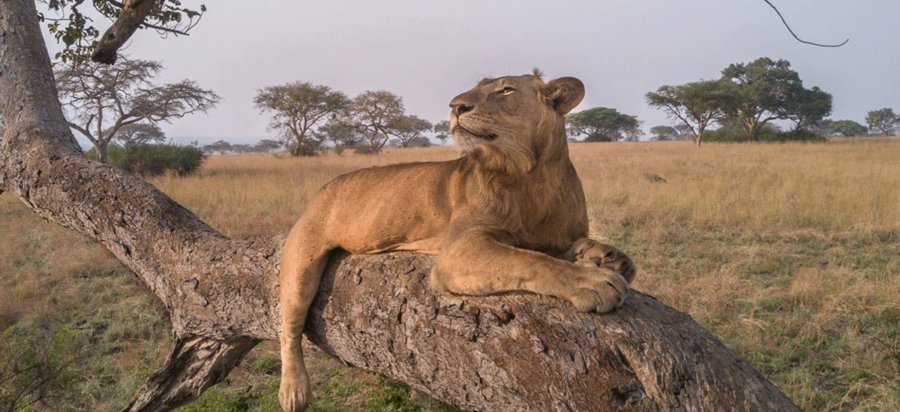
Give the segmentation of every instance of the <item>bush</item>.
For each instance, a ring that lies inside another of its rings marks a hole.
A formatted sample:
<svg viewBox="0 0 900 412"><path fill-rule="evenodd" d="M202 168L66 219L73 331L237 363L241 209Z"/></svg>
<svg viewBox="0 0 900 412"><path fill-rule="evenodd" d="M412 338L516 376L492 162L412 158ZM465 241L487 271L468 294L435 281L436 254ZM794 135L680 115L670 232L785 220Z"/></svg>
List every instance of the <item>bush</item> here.
<svg viewBox="0 0 900 412"><path fill-rule="evenodd" d="M357 154L368 155L378 154L379 150L375 150L370 146L361 146L354 147L353 151Z"/></svg>
<svg viewBox="0 0 900 412"><path fill-rule="evenodd" d="M108 147L108 162L112 164L137 175L150 176L162 175L168 171L174 172L180 176L186 176L200 169L204 156L200 148L193 146L187 146L168 144L147 144L131 146L124 148L113 146ZM97 159L96 149L92 149L86 153L87 157L93 160Z"/></svg>
<svg viewBox="0 0 900 412"><path fill-rule="evenodd" d="M758 142L777 142L800 141L807 141L822 142L827 141L826 137L817 134L803 129L794 130L789 132L783 132L773 128L767 128L759 132ZM742 130L737 130L723 127L717 130L705 131L702 138L706 142L748 142L753 140Z"/></svg>

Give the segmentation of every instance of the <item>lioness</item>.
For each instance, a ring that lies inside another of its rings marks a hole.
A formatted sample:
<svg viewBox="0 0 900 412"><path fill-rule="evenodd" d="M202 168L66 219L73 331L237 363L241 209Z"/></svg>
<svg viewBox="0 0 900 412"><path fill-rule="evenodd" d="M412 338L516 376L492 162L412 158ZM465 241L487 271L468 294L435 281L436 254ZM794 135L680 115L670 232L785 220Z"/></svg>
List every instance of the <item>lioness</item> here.
<svg viewBox="0 0 900 412"><path fill-rule="evenodd" d="M429 282L436 291L468 295L483 295L512 291L527 291L566 299L582 311L607 312L621 304L636 272L632 259L615 248L586 238L589 230L583 188L569 157L563 116L580 103L584 95L584 85L577 78L565 77L545 83L537 70L534 74L487 79L451 100L451 131L464 153L454 161L402 164L361 170L338 177L320 190L290 233L283 250L280 280L280 299L283 321L281 338L282 380L278 399L287 412L304 411L312 397L301 349L301 335L308 309L316 293L330 252L338 247L353 253L375 253L402 249L438 255Z"/></svg>

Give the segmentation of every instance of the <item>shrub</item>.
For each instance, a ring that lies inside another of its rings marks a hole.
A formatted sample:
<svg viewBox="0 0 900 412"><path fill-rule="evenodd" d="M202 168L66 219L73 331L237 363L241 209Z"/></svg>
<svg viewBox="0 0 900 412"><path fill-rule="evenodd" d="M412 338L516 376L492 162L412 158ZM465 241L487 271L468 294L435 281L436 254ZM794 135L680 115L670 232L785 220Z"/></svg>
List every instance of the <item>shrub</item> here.
<svg viewBox="0 0 900 412"><path fill-rule="evenodd" d="M204 157L200 148L193 146L188 146L168 144L146 144L126 147L110 146L108 150L108 162L134 174L146 176L154 176L161 175L169 171L173 172L180 176L186 176L198 170L202 163ZM87 158L96 160L97 156L94 148L86 153Z"/></svg>
<svg viewBox="0 0 900 412"><path fill-rule="evenodd" d="M767 128L760 131L757 142L764 142L812 141L823 142L827 140L825 137L803 129L799 129L788 132L783 132L774 128ZM723 127L717 130L706 131L703 135L703 140L707 142L747 142L753 140L742 130Z"/></svg>

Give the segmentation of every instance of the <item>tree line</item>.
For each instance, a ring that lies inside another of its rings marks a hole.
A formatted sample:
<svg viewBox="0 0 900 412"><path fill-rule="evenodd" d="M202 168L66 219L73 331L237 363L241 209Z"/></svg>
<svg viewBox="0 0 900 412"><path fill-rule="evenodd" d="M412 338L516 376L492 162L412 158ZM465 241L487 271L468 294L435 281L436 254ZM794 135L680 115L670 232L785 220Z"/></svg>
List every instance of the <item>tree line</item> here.
<svg viewBox="0 0 900 412"><path fill-rule="evenodd" d="M900 128L900 116L890 108L868 111L864 125L852 120L827 120L833 109L833 95L815 86L808 89L788 61L763 57L748 63L734 63L723 69L719 78L676 85L664 85L645 95L648 104L665 112L675 124L650 127L651 140L694 140L698 146L704 141L808 140L830 136L894 135ZM434 124L415 115L407 114L401 97L386 90L366 91L352 98L327 86L300 81L260 88L252 101L260 113L270 113L268 130L278 133L275 139L263 139L255 145L231 144L221 140L202 147L204 153L256 153L276 151L286 147L293 156L314 155L329 147L339 154L348 147L364 153L377 153L388 145L406 147L430 145L429 132L444 144L450 137L449 122L445 120ZM84 61L60 66L55 73L60 99L66 108L69 125L92 143L98 160L107 162L110 145L126 148L149 144L162 144L167 138L158 125L190 114L215 109L220 97L189 80L168 84L159 84L154 80L163 68L158 62L120 58L113 66ZM643 122L634 116L606 107L595 107L567 115L567 128L570 139L591 142L634 141L643 138ZM792 130L782 131L775 121L793 122Z"/></svg>
<svg viewBox="0 0 900 412"><path fill-rule="evenodd" d="M425 134L432 131L437 131L437 138L444 142L449 138L449 122L445 121L434 124L415 115L407 114L401 97L385 90L363 92L351 99L344 93L323 85L316 85L308 82L297 81L279 85L261 88L253 101L261 113L270 113L269 131L277 132L279 141L289 148L289 152L295 156L307 156L316 154L328 144L338 153L349 147L356 147L358 151L366 153L377 153L390 143L400 147L427 146L431 144Z"/></svg>
<svg viewBox="0 0 900 412"><path fill-rule="evenodd" d="M698 81L675 86L667 85L646 94L647 104L663 111L700 146L705 139L723 141L802 140L809 140L834 135L854 136L867 135L870 129L884 135L892 135L900 124L900 118L889 108L870 111L866 118L868 128L850 120L827 120L833 109L833 95L815 86L806 89L799 75L786 60L776 60L763 57L748 63L736 63L724 68L719 79ZM658 126L651 129L659 140L669 140L675 136L686 135L669 126ZM792 130L784 132L772 122L777 120L793 122ZM706 131L714 124L719 126L718 130Z"/></svg>

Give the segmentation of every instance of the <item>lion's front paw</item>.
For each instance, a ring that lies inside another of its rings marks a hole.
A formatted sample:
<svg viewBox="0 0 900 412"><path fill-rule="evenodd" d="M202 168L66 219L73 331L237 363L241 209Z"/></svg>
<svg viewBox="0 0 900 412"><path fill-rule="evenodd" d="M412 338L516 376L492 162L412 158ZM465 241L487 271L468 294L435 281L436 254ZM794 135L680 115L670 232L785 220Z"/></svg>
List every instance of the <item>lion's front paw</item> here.
<svg viewBox="0 0 900 412"><path fill-rule="evenodd" d="M636 267L632 259L619 249L610 245L604 244L588 239L581 239L573 245L575 261L581 263L591 262L597 267L611 270L621 276L630 284L634 279L636 275Z"/></svg>
<svg viewBox="0 0 900 412"><path fill-rule="evenodd" d="M302 412L307 408L312 398L312 392L310 386L309 381L307 376L288 377L283 374L279 392L279 401L283 410L287 412Z"/></svg>
<svg viewBox="0 0 900 412"><path fill-rule="evenodd" d="M611 311L623 303L627 292L629 288L628 283L625 278L617 273L605 270L601 270L587 279L582 280L576 287L572 289L567 299L573 303L579 311L586 312L594 312L603 313Z"/></svg>

